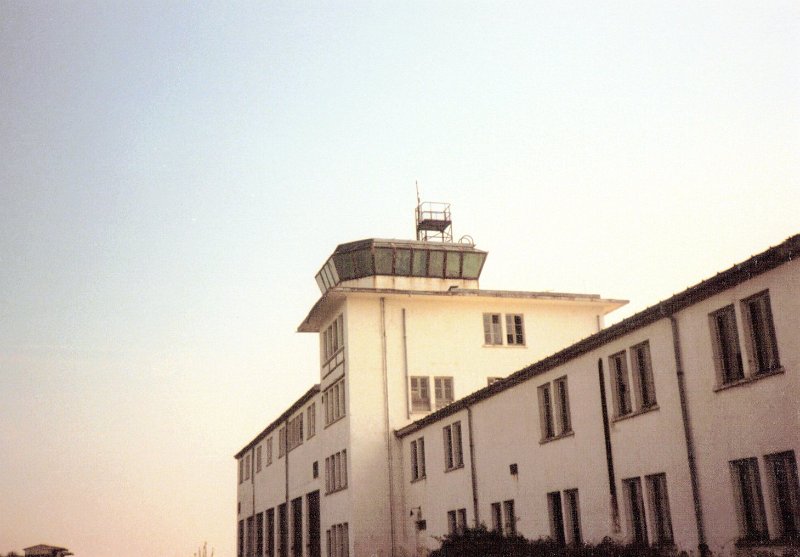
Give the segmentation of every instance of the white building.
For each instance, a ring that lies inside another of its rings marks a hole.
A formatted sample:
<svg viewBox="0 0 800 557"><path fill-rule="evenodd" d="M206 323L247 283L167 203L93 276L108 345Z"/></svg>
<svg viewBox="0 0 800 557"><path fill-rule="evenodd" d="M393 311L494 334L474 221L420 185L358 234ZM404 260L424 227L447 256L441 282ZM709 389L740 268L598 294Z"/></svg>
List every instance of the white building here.
<svg viewBox="0 0 800 557"><path fill-rule="evenodd" d="M724 553L753 548L781 553L786 546L800 543L800 493L797 470L800 435L800 235L567 348L398 431L405 463L403 553L417 556L439 545L435 538L463 525L481 524L533 538L549 537L568 543L578 541L598 542L607 535L620 541Z"/></svg>
<svg viewBox="0 0 800 557"><path fill-rule="evenodd" d="M372 239L340 245L316 276L323 294L298 329L320 334L320 381L238 453L238 554L304 557L422 555L452 529L482 523L527 536L598 542L605 536L690 549L708 545L714 551L747 545L778 544L797 537L800 521L796 455L800 448L799 380L800 278L800 235L605 330L602 317L625 302L586 295L479 290L478 279L487 253L464 244Z"/></svg>
<svg viewBox="0 0 800 557"><path fill-rule="evenodd" d="M373 239L339 245L317 275L322 295L297 330L320 334L320 382L239 452L238 525L239 553L295 556L340 555L393 555L405 544L400 515L408 512L403 502L403 465L396 430L530 363L602 329L604 315L626 302L592 295L480 290L477 283L487 254L469 244Z"/></svg>

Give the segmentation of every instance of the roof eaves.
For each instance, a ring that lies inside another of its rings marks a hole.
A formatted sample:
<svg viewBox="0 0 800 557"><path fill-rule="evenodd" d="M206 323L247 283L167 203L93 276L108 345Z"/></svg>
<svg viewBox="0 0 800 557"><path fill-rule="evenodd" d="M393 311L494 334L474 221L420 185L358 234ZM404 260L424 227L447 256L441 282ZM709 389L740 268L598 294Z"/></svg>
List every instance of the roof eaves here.
<svg viewBox="0 0 800 557"><path fill-rule="evenodd" d="M275 420L272 422L260 433L234 456L235 460L239 458L248 451L258 444L265 437L283 423L293 414L316 394L321 390L319 384L315 384Z"/></svg>
<svg viewBox="0 0 800 557"><path fill-rule="evenodd" d="M651 306L556 353L530 365L512 374L505 378L475 392L396 431L396 436L401 438L443 418L453 414L471 405L494 395L588 352L608 342L661 319L668 317L681 310L788 262L800 256L800 234L791 237L782 243L750 258L663 301Z"/></svg>

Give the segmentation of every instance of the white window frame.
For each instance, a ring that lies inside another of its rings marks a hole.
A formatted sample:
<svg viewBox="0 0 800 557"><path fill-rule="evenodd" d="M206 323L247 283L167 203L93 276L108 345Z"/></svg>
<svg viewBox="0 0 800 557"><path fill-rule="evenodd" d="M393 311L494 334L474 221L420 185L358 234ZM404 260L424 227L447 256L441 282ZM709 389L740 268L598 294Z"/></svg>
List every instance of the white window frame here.
<svg viewBox="0 0 800 557"><path fill-rule="evenodd" d="M411 376L409 379L409 389L411 401L411 413L427 412L431 410L431 396L429 380L429 376Z"/></svg>
<svg viewBox="0 0 800 557"><path fill-rule="evenodd" d="M763 497L761 487L761 482L757 458L753 457L730 461L730 467L740 533L740 541L759 542L765 541L769 538L769 534ZM752 523L748 524L747 516L751 517Z"/></svg>
<svg viewBox="0 0 800 557"><path fill-rule="evenodd" d="M499 313L483 313L484 339L484 345L503 345L503 336L501 314Z"/></svg>
<svg viewBox="0 0 800 557"><path fill-rule="evenodd" d="M524 346L525 342L524 319L523 314L505 314L506 334L506 343L509 345Z"/></svg>
<svg viewBox="0 0 800 557"><path fill-rule="evenodd" d="M650 531L653 545L664 547L670 547L674 545L674 538L667 486L666 474L660 473L645 476L645 480L649 506L649 517L651 526Z"/></svg>
<svg viewBox="0 0 800 557"><path fill-rule="evenodd" d="M772 315L769 292L765 290L742 300L741 304L749 366L751 375L767 374L781 369L776 336Z"/></svg>
<svg viewBox="0 0 800 557"><path fill-rule="evenodd" d="M796 540L800 537L800 482L798 478L797 461L793 450L765 455L765 463L771 504L777 539Z"/></svg>
<svg viewBox="0 0 800 557"><path fill-rule="evenodd" d="M443 435L445 462L445 472L463 467L463 450L461 426L461 422L457 421L443 428Z"/></svg>
<svg viewBox="0 0 800 557"><path fill-rule="evenodd" d="M424 436L410 442L411 476L411 482L426 478L425 451Z"/></svg>
<svg viewBox="0 0 800 557"><path fill-rule="evenodd" d="M307 439L311 439L315 435L316 423L316 405L313 401L307 408Z"/></svg>
<svg viewBox="0 0 800 557"><path fill-rule="evenodd" d="M541 436L542 441L553 439L556 437L555 421L554 417L552 397L550 383L546 383L538 387L537 392L538 393Z"/></svg>
<svg viewBox="0 0 800 557"><path fill-rule="evenodd" d="M737 327L737 320L735 308L732 303L709 314L709 318L715 365L719 385L725 385L735 383L745 378L745 375Z"/></svg>
<svg viewBox="0 0 800 557"><path fill-rule="evenodd" d="M643 410L655 407L657 404L655 387L649 341L646 340L631 347L630 352L631 365L633 373L633 382L635 389L637 408Z"/></svg>
<svg viewBox="0 0 800 557"><path fill-rule="evenodd" d="M450 404L454 401L454 381L453 377L438 376L434 378L434 385L435 405L436 409L439 409Z"/></svg>
<svg viewBox="0 0 800 557"><path fill-rule="evenodd" d="M629 415L633 412L633 408L632 391L630 387L630 379L628 370L626 350L622 350L609 356L609 369L611 377L612 389L612 397L614 406L615 414L617 418Z"/></svg>
<svg viewBox="0 0 800 557"><path fill-rule="evenodd" d="M344 376L336 381L323 392L322 398L325 411L325 423L326 427L346 416L345 395L345 385Z"/></svg>
<svg viewBox="0 0 800 557"><path fill-rule="evenodd" d="M347 451L344 449L325 458L325 494L329 494L346 489L348 484L347 463Z"/></svg>

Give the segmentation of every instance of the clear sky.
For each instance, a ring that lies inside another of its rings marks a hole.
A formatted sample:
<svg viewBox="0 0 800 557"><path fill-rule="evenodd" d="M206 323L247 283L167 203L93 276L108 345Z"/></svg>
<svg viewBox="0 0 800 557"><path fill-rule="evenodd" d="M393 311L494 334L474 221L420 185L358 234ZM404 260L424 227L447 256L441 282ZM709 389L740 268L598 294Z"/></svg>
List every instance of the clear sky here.
<svg viewBox="0 0 800 557"><path fill-rule="evenodd" d="M632 300L617 320L800 232L800 3L788 2L201 2L117 2L0 0L0 554L39 543L68 546L78 557L190 556L205 539L218 557L235 556L236 470L233 454L318 379L317 338L294 331L319 295L313 276L338 243L368 237L412 238L416 179L426 200L452 202L456 238L468 233L489 254L481 284L486 288L588 292Z"/></svg>

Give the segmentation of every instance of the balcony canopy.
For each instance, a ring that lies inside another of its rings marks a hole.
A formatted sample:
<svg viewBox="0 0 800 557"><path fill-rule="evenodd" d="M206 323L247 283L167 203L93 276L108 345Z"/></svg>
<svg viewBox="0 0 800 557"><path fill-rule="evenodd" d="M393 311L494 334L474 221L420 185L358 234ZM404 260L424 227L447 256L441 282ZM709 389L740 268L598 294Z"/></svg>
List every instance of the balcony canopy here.
<svg viewBox="0 0 800 557"><path fill-rule="evenodd" d="M316 280L320 289L323 293L345 281L376 275L391 276L450 279L467 279L478 280L488 252L477 250L472 244L429 242L398 240L367 239L339 245L316 276Z"/></svg>

